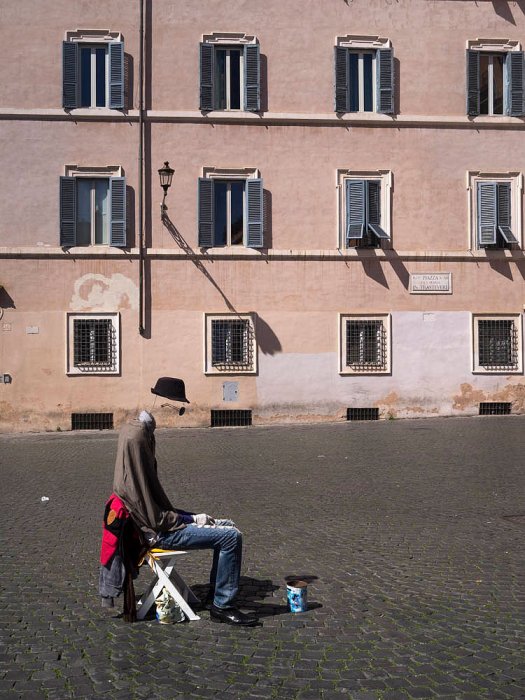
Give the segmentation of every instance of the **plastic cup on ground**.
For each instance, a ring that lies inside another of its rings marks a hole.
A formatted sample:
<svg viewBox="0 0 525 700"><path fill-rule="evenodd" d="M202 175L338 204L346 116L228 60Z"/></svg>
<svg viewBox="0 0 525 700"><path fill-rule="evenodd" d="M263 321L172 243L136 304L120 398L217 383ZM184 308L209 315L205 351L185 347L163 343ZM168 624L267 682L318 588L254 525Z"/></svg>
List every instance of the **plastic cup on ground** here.
<svg viewBox="0 0 525 700"><path fill-rule="evenodd" d="M287 596L289 608L292 613L296 613L305 612L307 609L307 582L300 580L291 580L287 582Z"/></svg>

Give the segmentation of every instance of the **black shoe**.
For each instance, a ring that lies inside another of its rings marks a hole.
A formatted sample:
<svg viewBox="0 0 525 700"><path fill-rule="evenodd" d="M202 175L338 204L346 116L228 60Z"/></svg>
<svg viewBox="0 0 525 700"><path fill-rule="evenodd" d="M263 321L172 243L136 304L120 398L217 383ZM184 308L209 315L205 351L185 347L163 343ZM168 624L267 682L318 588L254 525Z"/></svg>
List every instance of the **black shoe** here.
<svg viewBox="0 0 525 700"><path fill-rule="evenodd" d="M219 622L232 625L245 626L253 626L257 624L257 618L250 614L247 614L242 612L236 608L232 607L222 609L212 605L210 609L210 619L215 622Z"/></svg>

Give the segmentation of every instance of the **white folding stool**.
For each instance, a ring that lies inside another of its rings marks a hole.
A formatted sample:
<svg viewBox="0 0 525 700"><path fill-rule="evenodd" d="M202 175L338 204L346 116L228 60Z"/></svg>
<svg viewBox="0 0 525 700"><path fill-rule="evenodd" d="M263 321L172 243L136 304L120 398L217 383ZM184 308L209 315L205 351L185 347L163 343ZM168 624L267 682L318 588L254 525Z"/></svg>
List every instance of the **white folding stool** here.
<svg viewBox="0 0 525 700"><path fill-rule="evenodd" d="M189 620L199 620L200 618L191 608L190 603L195 604L200 602L180 575L175 569L175 561L178 556L186 554L188 552L175 550L150 549L146 554L144 558L152 570L154 577L137 604L137 619L141 620L145 617L163 588L167 589Z"/></svg>

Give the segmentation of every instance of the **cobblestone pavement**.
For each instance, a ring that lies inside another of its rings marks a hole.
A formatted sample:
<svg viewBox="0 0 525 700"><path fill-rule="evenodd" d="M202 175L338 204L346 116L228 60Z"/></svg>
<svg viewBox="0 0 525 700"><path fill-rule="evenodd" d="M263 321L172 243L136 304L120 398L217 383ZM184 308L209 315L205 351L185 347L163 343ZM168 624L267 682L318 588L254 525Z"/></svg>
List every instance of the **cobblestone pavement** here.
<svg viewBox="0 0 525 700"><path fill-rule="evenodd" d="M164 626L153 620L131 624L101 609L97 595L100 525L104 502L111 488L117 434L110 432L0 436L2 564L0 568L1 600L0 695L4 698L260 698L367 699L428 698L525 698L524 534L525 518L523 457L525 418L512 416L260 428L159 430L157 442L161 479L177 506L234 518L244 533L246 543L241 596L242 608L258 610L263 625L249 630L211 623L205 610L199 622ZM286 612L286 576L307 577L310 611L295 615ZM179 570L203 594L211 557L206 551L185 556ZM135 584L139 594L150 577L144 570Z"/></svg>

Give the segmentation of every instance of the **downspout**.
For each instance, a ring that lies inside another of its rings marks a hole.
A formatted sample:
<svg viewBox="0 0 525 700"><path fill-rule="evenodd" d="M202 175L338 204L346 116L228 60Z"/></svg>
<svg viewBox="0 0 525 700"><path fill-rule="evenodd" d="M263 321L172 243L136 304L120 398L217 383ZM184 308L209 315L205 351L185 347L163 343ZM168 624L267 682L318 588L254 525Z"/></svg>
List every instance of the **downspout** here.
<svg viewBox="0 0 525 700"><path fill-rule="evenodd" d="M144 170L144 67L144 0L139 0L140 12L139 47L139 143L138 166L138 207L139 229L139 334L143 337L145 332L144 323L144 261L145 253L143 204L144 196L143 188Z"/></svg>

